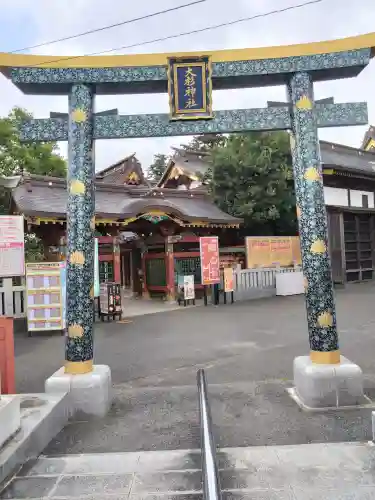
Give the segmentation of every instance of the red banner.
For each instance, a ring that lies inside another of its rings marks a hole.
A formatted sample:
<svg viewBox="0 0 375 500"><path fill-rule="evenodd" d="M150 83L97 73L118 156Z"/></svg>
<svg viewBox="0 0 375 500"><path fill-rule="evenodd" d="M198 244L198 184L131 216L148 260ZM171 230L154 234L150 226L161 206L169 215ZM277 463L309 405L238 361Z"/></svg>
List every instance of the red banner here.
<svg viewBox="0 0 375 500"><path fill-rule="evenodd" d="M220 282L219 248L218 237L200 237L200 247L201 269L201 281L203 285L209 285Z"/></svg>

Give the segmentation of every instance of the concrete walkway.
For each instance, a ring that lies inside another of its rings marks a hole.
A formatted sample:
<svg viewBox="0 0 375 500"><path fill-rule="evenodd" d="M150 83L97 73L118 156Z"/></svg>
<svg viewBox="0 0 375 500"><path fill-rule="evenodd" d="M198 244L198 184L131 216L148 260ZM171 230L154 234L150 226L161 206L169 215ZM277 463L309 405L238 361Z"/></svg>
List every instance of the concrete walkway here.
<svg viewBox="0 0 375 500"><path fill-rule="evenodd" d="M214 422L220 447L288 445L324 442L367 441L371 439L371 410L366 408L320 414L304 414L285 391L291 385L293 357L309 352L305 307L303 297L278 297L215 307L202 307L136 317L131 324L97 323L95 335L95 362L111 366L115 398L113 407L107 417L97 421L72 423L51 442L46 453L53 454L122 452L157 450L190 449L199 447L198 412L196 373L198 368L205 368L208 382ZM352 285L337 294L338 321L342 353L362 368L366 378L366 394L375 401L375 347L374 284ZM63 364L65 339L58 335L39 335L31 338L21 335L15 337L17 392L44 392L44 380Z"/></svg>
<svg viewBox="0 0 375 500"><path fill-rule="evenodd" d="M184 307L183 305L179 306L177 302L171 302L159 300L145 299L127 298L122 301L122 305L123 315L124 318L133 318L139 316L141 316L158 313L166 313L171 311L182 310L187 308L195 307L191 305ZM203 305L203 301L197 301L197 305Z"/></svg>
<svg viewBox="0 0 375 500"><path fill-rule="evenodd" d="M105 500L146 499L175 500L200 499L202 495L200 451L195 450L77 455L54 457L42 457L38 461L27 464L0 495L2 499L57 499L61 500L76 499ZM375 500L375 446L358 443L324 444L291 446L238 448L221 449L218 455L223 499L264 500L360 500Z"/></svg>

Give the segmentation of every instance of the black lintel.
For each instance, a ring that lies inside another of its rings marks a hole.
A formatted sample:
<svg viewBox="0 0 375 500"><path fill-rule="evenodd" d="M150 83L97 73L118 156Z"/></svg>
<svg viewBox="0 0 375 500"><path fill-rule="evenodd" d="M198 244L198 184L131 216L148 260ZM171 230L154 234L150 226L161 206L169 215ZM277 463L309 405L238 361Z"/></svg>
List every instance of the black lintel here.
<svg viewBox="0 0 375 500"><path fill-rule="evenodd" d="M106 110L95 113L93 114L96 116L111 116L120 114L117 108L113 108L115 109Z"/></svg>
<svg viewBox="0 0 375 500"><path fill-rule="evenodd" d="M279 107L291 107L291 103L278 101L267 101L267 106L268 108ZM331 97L327 98L319 99L315 100L315 104L334 104L334 97Z"/></svg>
<svg viewBox="0 0 375 500"><path fill-rule="evenodd" d="M113 108L115 109L105 110L100 112L94 113L94 116L110 116L118 115L119 113L117 108ZM66 113L54 112L50 112L50 118L58 118L67 119L69 115Z"/></svg>

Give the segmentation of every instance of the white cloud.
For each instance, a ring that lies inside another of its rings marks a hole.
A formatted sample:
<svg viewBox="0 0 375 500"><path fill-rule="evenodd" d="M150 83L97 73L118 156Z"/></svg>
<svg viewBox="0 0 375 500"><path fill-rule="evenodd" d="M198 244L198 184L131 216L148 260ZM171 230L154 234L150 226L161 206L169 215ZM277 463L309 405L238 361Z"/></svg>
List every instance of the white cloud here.
<svg viewBox="0 0 375 500"><path fill-rule="evenodd" d="M375 10L374 0L359 0L355 2L343 2L339 0L324 0L308 7L223 28L120 51L118 53L162 52L206 50L287 44L316 41L372 32ZM68 41L39 48L35 52L48 55L80 55L141 42L152 39L191 30L296 4L300 0L231 0L208 0L201 4L161 16L115 28ZM32 45L151 13L188 2L182 0L159 0L155 3L144 0L120 2L116 0L67 0L63 2L15 0L2 0L2 9L6 9L13 23L19 12L26 13L34 30L28 44ZM168 152L171 144L178 145L188 138L169 138L129 140L98 141L96 148L97 170L135 151L145 168L150 162L154 153ZM375 122L375 98L373 90L375 79L375 62L354 79L328 82L316 84L316 98L334 96L337 102L368 100L370 122ZM0 114L6 114L13 105L21 105L32 111L37 117L48 116L49 111L67 111L67 97L25 96L2 76L0 82ZM214 109L227 109L265 106L267 100L285 100L285 91L283 87L214 92ZM96 105L98 110L117 107L122 114L168 112L167 95L139 95L135 96L98 96ZM359 146L366 127L351 128L320 130L321 138ZM12 44L17 49L17 30L15 25ZM66 154L66 146L62 145L62 152Z"/></svg>

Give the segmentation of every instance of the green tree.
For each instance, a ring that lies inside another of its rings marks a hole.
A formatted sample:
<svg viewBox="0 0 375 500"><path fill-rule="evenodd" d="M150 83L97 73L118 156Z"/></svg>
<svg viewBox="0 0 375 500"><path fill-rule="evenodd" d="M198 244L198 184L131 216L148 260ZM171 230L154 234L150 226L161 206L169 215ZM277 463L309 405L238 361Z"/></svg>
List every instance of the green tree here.
<svg viewBox="0 0 375 500"><path fill-rule="evenodd" d="M34 233L26 233L24 238L25 244L25 262L41 262L44 258L44 251L42 242L40 238Z"/></svg>
<svg viewBox="0 0 375 500"><path fill-rule="evenodd" d="M0 175L9 176L20 174L25 171L32 174L43 175L48 175L58 177L65 177L66 173L66 162L58 153L57 147L56 143L37 142L23 143L20 142L18 128L22 120L33 118L31 114L21 108L15 107L6 118L0 118Z"/></svg>
<svg viewBox="0 0 375 500"><path fill-rule="evenodd" d="M5 176L19 175L26 171L32 174L53 176L58 177L65 177L66 173L66 162L58 153L56 143L35 142L25 143L21 143L18 132L21 121L27 119L31 119L32 115L21 108L15 107L6 118L0 118L0 175ZM34 233L27 233L25 236L25 258L27 262L30 262L43 260L43 246L39 237ZM9 213L10 196L10 192L0 187L0 213L4 214Z"/></svg>
<svg viewBox="0 0 375 500"><path fill-rule="evenodd" d="M226 136L218 133L210 133L208 134L200 135L196 136L192 139L188 145L183 145L182 147L187 150L191 150L198 151L204 153L210 152L216 147L223 146L226 141Z"/></svg>
<svg viewBox="0 0 375 500"><path fill-rule="evenodd" d="M212 161L210 187L211 192L216 204L222 209L230 214L244 219L244 230L246 234L270 235L275 234L296 234L295 200L289 141L289 136L286 132L266 133L255 133L251 133L230 135L222 145L215 146L212 150Z"/></svg>
<svg viewBox="0 0 375 500"><path fill-rule="evenodd" d="M167 167L169 159L167 155L163 154L156 154L155 156L154 154L154 159L153 163L149 166L148 170L148 174L147 176L150 181L153 182L157 183L160 179L165 171Z"/></svg>

